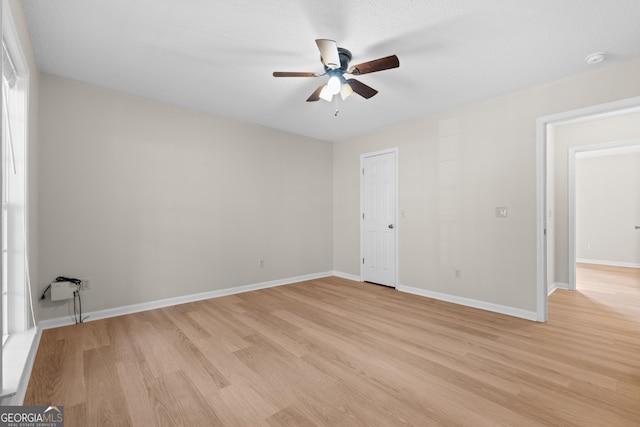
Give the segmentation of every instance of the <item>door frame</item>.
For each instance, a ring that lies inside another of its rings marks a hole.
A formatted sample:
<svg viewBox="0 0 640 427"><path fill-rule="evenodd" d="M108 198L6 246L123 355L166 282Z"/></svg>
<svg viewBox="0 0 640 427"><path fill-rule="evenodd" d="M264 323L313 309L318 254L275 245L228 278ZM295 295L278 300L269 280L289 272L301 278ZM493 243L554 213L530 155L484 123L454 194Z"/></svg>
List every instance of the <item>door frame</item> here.
<svg viewBox="0 0 640 427"><path fill-rule="evenodd" d="M536 289L536 307L537 321L545 323L548 319L548 299L547 264L546 260L547 250L546 228L547 192L546 188L547 174L547 133L548 125L590 120L617 115L640 109L640 96L625 99L567 111L537 118L536 123ZM574 241L570 241L568 246L573 248L575 255L575 230L573 231ZM573 270L575 267L575 258L573 264ZM575 269L574 278L575 283Z"/></svg>
<svg viewBox="0 0 640 427"><path fill-rule="evenodd" d="M360 280L364 282L364 266L362 262L364 255L364 223L362 220L364 204L364 184L363 173L365 158L388 154L395 154L395 204L394 208L395 212L395 263L394 267L395 271L392 287L396 289L399 285L399 232L400 228L399 223L399 191L399 171L398 167L399 149L397 146L392 148L372 152L360 154L360 166L359 170L360 184L360 207L359 212L360 234L360 255L359 259L360 269Z"/></svg>

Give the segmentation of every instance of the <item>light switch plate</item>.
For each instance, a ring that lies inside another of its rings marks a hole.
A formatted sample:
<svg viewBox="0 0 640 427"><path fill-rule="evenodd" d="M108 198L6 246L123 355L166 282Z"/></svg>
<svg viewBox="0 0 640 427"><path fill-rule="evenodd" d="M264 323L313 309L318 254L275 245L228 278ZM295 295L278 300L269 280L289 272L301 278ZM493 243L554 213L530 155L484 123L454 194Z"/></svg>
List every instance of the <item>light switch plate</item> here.
<svg viewBox="0 0 640 427"><path fill-rule="evenodd" d="M502 218L506 218L508 215L508 211L507 207L496 207L495 210L495 217Z"/></svg>

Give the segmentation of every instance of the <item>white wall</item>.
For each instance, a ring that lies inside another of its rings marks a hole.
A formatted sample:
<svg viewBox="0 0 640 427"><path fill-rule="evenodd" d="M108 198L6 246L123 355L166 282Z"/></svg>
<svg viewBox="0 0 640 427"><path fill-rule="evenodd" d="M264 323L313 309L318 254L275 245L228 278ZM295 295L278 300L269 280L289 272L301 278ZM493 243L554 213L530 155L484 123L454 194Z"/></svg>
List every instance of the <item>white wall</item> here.
<svg viewBox="0 0 640 427"><path fill-rule="evenodd" d="M576 258L585 262L603 263L615 265L640 267L640 230L635 230L633 226L640 225L640 152L635 154L619 155L580 159L576 160Z"/></svg>
<svg viewBox="0 0 640 427"><path fill-rule="evenodd" d="M330 143L224 119L49 75L41 74L40 107L41 162L40 167L40 289L57 276L91 277L92 290L83 294L83 308L85 312L328 271L332 271L332 147ZM70 304L42 302L41 320L67 316ZM258 268L259 259L264 259L265 268Z"/></svg>
<svg viewBox="0 0 640 427"><path fill-rule="evenodd" d="M359 275L359 154L399 146L399 207L406 215L399 222L399 277L402 285L534 312L536 308L536 118L583 107L640 95L640 61L614 66L400 125L377 133L334 144L334 269L352 275ZM508 219L494 218L494 207L508 206ZM454 278L454 268L462 269L462 278Z"/></svg>
<svg viewBox="0 0 640 427"><path fill-rule="evenodd" d="M580 147L622 141L640 137L640 113L632 113L614 117L602 118L581 122L556 125L550 126L548 144L548 149L554 153L554 164L555 168L553 176L554 198L555 211L554 216L555 236L554 243L555 261L553 274L555 283L569 285L569 268L568 227L568 156L570 147Z"/></svg>

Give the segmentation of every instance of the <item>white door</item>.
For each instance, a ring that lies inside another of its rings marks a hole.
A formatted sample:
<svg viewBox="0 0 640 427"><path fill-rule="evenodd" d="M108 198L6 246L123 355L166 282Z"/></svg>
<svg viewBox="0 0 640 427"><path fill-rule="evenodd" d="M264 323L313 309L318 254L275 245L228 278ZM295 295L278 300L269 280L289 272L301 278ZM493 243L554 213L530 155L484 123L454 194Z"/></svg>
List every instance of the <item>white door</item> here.
<svg viewBox="0 0 640 427"><path fill-rule="evenodd" d="M361 276L363 281L394 287L396 286L396 235L397 231L396 216L396 151L377 153L362 156L361 194L362 206L361 218L362 222L361 232L362 242L362 261Z"/></svg>

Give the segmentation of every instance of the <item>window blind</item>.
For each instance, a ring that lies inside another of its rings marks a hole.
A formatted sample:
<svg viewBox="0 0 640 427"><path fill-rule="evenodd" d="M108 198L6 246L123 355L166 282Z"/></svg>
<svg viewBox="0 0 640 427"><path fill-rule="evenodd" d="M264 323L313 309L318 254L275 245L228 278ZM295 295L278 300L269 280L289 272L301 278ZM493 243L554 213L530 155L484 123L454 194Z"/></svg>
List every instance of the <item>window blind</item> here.
<svg viewBox="0 0 640 427"><path fill-rule="evenodd" d="M2 43L2 74L9 87L12 88L15 86L17 79L17 73L14 64L3 40Z"/></svg>

